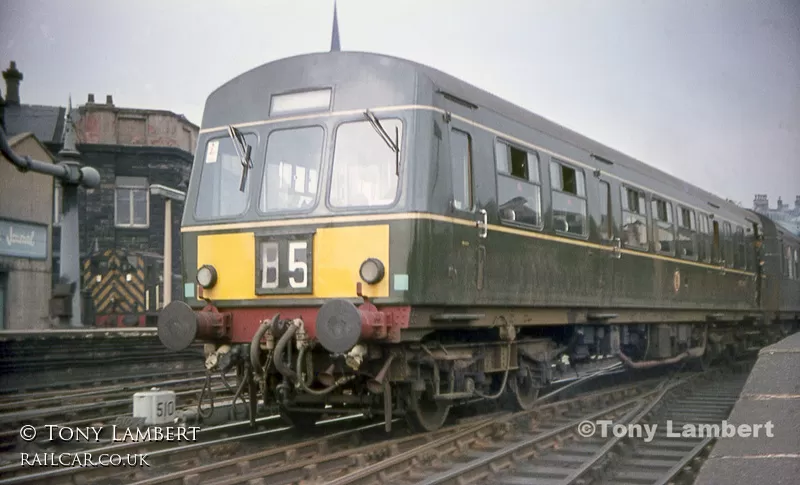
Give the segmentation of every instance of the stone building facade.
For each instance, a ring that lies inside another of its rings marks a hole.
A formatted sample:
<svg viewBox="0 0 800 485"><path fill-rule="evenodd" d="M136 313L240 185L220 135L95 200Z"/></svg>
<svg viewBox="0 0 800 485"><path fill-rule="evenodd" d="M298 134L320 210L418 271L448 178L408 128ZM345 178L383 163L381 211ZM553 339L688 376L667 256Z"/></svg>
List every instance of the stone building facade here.
<svg viewBox="0 0 800 485"><path fill-rule="evenodd" d="M0 156L0 329L9 330L49 328L50 323L48 302L51 294L52 244L52 177L31 172L21 173L6 157ZM31 133L22 133L8 139L12 151L20 156L28 156L39 161L53 162L54 158L42 143Z"/></svg>
<svg viewBox="0 0 800 485"><path fill-rule="evenodd" d="M159 262L163 259L165 200L150 193L150 185L158 184L185 191L188 184L199 128L183 116L169 111L130 108L115 106L111 95L106 96L104 103L96 103L94 94L89 94L86 102L75 108L24 104L20 102L22 75L13 64L5 72L7 98L0 117L4 120L8 136L30 132L43 143L53 158L62 148L68 110L78 139L77 148L81 155L81 163L96 168L101 174L101 185L93 189L79 188L80 251L83 259L112 248L145 253ZM56 283L59 265L61 189L52 178L45 177L49 182L48 198L20 193L32 205L47 206L50 215L52 259L51 282ZM184 204L172 201L173 252L173 276L180 279L180 225ZM156 311L155 298L151 298L149 310ZM153 272L160 277L161 268ZM173 292L174 297L180 296L180 292ZM179 284L173 283L173 288L180 288Z"/></svg>

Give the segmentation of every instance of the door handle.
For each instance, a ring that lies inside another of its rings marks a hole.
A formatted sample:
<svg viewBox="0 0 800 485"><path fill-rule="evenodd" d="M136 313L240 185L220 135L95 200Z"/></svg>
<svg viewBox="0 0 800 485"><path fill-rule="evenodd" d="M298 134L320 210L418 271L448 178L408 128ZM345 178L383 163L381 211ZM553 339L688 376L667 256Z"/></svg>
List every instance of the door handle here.
<svg viewBox="0 0 800 485"><path fill-rule="evenodd" d="M486 238L488 234L488 220L487 211L483 209L480 210L481 218L475 223L479 230L479 238Z"/></svg>

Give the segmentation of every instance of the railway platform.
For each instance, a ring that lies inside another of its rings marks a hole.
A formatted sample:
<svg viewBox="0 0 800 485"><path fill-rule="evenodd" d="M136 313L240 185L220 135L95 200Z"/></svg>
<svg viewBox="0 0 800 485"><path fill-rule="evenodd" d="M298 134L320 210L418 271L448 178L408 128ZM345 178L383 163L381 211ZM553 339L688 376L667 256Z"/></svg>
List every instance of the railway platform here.
<svg viewBox="0 0 800 485"><path fill-rule="evenodd" d="M729 485L748 485L759 483L779 485L796 483L800 474L800 395L800 333L796 333L773 345L762 349L742 392L727 421L736 426L772 423L772 437L762 433L757 437L749 436L720 437L698 474L695 485L716 485L722 483Z"/></svg>

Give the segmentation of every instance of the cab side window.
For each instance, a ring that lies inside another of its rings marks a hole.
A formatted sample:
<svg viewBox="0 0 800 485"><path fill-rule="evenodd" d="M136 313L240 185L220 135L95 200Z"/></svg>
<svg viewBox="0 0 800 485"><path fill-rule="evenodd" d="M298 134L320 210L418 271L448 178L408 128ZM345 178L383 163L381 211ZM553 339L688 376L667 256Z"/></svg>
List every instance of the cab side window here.
<svg viewBox="0 0 800 485"><path fill-rule="evenodd" d="M578 236L585 236L587 232L587 208L584 172L554 159L550 165L550 175L552 199L552 212L553 222L556 233Z"/></svg>
<svg viewBox="0 0 800 485"><path fill-rule="evenodd" d="M453 205L455 209L465 211L471 210L473 205L472 194L472 179L471 138L468 133L456 129L452 129L450 138L451 142L451 172L453 188Z"/></svg>
<svg viewBox="0 0 800 485"><path fill-rule="evenodd" d="M502 221L542 228L541 191L541 185L539 171L539 157L538 153L521 149L502 141L497 141L495 145L495 156L496 160L498 201L500 217Z"/></svg>

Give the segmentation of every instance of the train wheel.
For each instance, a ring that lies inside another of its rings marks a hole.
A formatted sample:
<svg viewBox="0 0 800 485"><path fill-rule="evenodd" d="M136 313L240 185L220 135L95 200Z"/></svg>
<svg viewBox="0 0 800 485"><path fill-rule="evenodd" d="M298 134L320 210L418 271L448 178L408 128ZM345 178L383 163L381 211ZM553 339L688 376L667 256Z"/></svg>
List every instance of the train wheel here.
<svg viewBox="0 0 800 485"><path fill-rule="evenodd" d="M517 374L510 379L509 384L511 392L514 397L514 403L519 410L529 410L533 408L539 396L540 389L529 373L527 376L521 376Z"/></svg>
<svg viewBox="0 0 800 485"><path fill-rule="evenodd" d="M448 416L451 405L445 401L436 401L428 390L423 392L408 390L407 407L405 418L409 426L416 431L423 432L438 430L444 423Z"/></svg>

